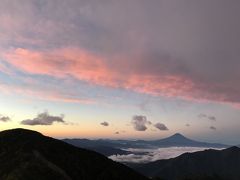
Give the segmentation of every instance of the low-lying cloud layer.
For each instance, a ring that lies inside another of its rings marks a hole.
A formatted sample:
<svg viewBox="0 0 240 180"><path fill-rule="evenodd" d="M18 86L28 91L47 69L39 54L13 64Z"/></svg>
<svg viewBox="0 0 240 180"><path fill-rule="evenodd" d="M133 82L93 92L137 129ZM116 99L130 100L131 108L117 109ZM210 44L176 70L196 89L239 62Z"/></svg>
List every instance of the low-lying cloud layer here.
<svg viewBox="0 0 240 180"><path fill-rule="evenodd" d="M145 163L154 161L162 159L167 159L176 157L184 153L188 152L192 152L201 151L210 148L192 147L171 147L167 148L149 149L128 149L126 150L132 152L132 154L124 155L115 155L109 156L110 159L123 163Z"/></svg>
<svg viewBox="0 0 240 180"><path fill-rule="evenodd" d="M31 119L27 119L20 122L21 124L26 125L32 125L30 126L39 125L52 125L54 122L63 123L65 124L65 121L62 119L64 119L64 115L58 116L53 116L48 114L50 113L46 112L45 112L38 114L36 118Z"/></svg>

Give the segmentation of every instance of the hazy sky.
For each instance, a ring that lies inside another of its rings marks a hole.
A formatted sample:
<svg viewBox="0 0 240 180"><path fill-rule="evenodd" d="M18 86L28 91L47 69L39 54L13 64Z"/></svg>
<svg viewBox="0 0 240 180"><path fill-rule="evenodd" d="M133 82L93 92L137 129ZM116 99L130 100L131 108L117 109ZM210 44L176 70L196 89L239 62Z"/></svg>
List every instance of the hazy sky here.
<svg viewBox="0 0 240 180"><path fill-rule="evenodd" d="M161 138L179 132L198 140L236 144L240 144L240 34L240 10L240 1L233 0L133 0L22 0L0 0L0 130L18 127L34 129L55 137L119 138L135 138L151 139Z"/></svg>

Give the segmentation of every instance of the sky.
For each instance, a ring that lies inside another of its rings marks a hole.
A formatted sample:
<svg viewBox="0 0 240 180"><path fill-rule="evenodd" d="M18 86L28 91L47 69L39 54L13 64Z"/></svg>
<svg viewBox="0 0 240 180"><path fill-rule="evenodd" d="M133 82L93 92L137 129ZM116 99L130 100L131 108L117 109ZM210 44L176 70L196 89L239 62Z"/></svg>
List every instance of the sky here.
<svg viewBox="0 0 240 180"><path fill-rule="evenodd" d="M26 128L39 131L47 135L59 138L66 137L128 139L156 139L163 138L178 132L197 140L235 144L240 144L240 82L240 28L239 13L240 1L234 0L153 0L149 1L141 0L50 0L0 0L0 130L15 128Z"/></svg>

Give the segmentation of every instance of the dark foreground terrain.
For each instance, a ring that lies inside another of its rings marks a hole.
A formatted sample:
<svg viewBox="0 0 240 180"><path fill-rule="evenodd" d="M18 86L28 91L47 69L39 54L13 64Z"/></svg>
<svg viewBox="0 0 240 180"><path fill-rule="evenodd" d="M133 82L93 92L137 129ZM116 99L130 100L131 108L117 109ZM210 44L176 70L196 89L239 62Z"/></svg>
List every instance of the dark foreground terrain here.
<svg viewBox="0 0 240 180"><path fill-rule="evenodd" d="M115 162L95 152L75 147L59 140L44 136L38 132L22 129L14 129L0 132L0 180L148 180L145 177L137 173L133 170L121 164Z"/></svg>
<svg viewBox="0 0 240 180"><path fill-rule="evenodd" d="M143 174L155 180L240 180L240 148L234 147L222 150L208 150L192 153L186 153L178 157L166 160L162 160L140 165L131 165L138 173L126 166L113 161L102 155L92 151L76 147L59 140L44 136L38 132L22 129L15 129L0 132L0 180L148 180Z"/></svg>
<svg viewBox="0 0 240 180"><path fill-rule="evenodd" d="M213 149L192 153L186 153L178 157L166 160L160 160L142 165L138 165L134 168L138 171L150 177L158 177L162 179L171 180L205 180L240 180L240 148L236 147L232 147L227 149L221 150L211 150Z"/></svg>

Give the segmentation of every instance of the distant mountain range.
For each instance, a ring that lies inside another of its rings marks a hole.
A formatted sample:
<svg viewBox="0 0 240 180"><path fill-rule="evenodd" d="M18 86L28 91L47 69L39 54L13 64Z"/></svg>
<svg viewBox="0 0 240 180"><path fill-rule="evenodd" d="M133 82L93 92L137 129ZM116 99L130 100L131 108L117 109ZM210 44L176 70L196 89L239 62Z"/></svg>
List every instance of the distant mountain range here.
<svg viewBox="0 0 240 180"><path fill-rule="evenodd" d="M64 139L63 141L70 144L75 146L78 147L87 149L98 152L99 153L106 156L109 156L117 154L122 155L126 155L131 153L131 152L123 150L119 148L115 148L116 144L103 140L97 140L79 139Z"/></svg>
<svg viewBox="0 0 240 180"><path fill-rule="evenodd" d="M222 144L214 143L209 143L192 140L178 133L166 138L158 140L147 141L143 140L107 140L101 139L97 140L81 139L63 139L63 141L78 147L84 148L96 151L100 153L108 156L116 154L122 155L129 154L129 152L120 149L137 148L150 148L171 147L204 147L221 148L225 148L230 146Z"/></svg>
<svg viewBox="0 0 240 180"><path fill-rule="evenodd" d="M44 136L38 132L22 129L14 129L0 132L0 179L3 180L147 180L147 178L131 169L119 163L113 161L98 153L76 147L59 140Z"/></svg>
<svg viewBox="0 0 240 180"><path fill-rule="evenodd" d="M227 149L221 150L211 150L213 149L192 153L186 153L175 158L167 160L160 160L142 165L138 165L134 168L138 171L150 177L156 177L167 180L196 179L200 179L204 180L208 179L225 180L240 180L240 148L236 147L232 147Z"/></svg>

